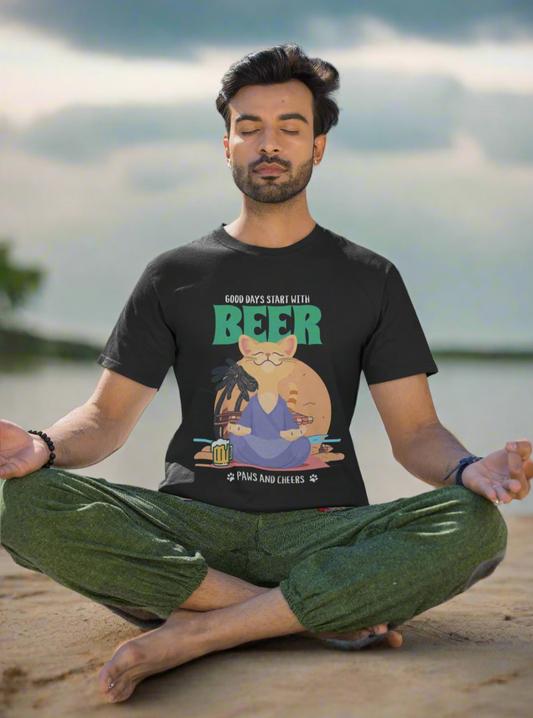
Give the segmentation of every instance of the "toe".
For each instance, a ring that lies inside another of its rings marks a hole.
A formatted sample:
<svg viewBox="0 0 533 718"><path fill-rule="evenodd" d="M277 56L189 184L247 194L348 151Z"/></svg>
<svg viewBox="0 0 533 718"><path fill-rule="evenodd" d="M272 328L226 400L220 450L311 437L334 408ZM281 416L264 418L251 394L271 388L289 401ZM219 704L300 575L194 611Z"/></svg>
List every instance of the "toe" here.
<svg viewBox="0 0 533 718"><path fill-rule="evenodd" d="M130 697L134 690L135 686L132 682L128 681L123 681L119 680L113 687L105 696L109 702L120 702L125 700Z"/></svg>
<svg viewBox="0 0 533 718"><path fill-rule="evenodd" d="M382 634L387 632L388 628L386 623L381 623L383 624L378 624L370 628L371 632L375 634Z"/></svg>
<svg viewBox="0 0 533 718"><path fill-rule="evenodd" d="M98 678L98 683L100 690L104 693L109 692L110 687L118 680L118 673L110 661L104 665L101 671Z"/></svg>
<svg viewBox="0 0 533 718"><path fill-rule="evenodd" d="M403 635L396 631L391 631L387 636L387 641L388 645L392 647L396 648L400 648L403 642Z"/></svg>
<svg viewBox="0 0 533 718"><path fill-rule="evenodd" d="M100 673L98 681L100 689L105 693L106 697L111 693L118 696L117 689L118 684L122 681L122 686L128 679L128 673L144 659L145 655L143 650L134 643L128 642L119 646L116 650L111 661L105 664Z"/></svg>

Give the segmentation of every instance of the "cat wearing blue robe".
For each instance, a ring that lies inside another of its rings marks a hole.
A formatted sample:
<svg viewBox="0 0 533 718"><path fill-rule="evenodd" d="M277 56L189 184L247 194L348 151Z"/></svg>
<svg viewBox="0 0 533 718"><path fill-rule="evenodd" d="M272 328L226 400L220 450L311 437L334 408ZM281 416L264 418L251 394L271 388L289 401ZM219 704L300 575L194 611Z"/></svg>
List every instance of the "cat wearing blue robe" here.
<svg viewBox="0 0 533 718"><path fill-rule="evenodd" d="M294 356L297 346L297 336L292 334L275 342L261 342L243 333L239 338L239 348L243 356L243 368L258 381L258 389L244 409L238 422L228 423L229 438L233 446L233 459L238 462L251 464L266 468L285 469L301 465L311 453L311 443L305 435L306 426L297 424L286 402L278 391L279 382L290 374L294 368Z"/></svg>

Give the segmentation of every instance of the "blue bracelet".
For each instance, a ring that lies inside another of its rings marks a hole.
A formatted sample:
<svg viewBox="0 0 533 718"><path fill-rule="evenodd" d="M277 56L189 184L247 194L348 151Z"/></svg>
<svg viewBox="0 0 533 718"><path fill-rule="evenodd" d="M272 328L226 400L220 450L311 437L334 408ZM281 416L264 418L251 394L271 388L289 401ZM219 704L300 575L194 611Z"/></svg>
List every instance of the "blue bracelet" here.
<svg viewBox="0 0 533 718"><path fill-rule="evenodd" d="M473 455L460 460L458 465L447 475L444 480L445 480L458 468L455 481L456 485L464 486L462 479L462 474L465 468L469 465L477 461L482 459L484 457L480 457Z"/></svg>

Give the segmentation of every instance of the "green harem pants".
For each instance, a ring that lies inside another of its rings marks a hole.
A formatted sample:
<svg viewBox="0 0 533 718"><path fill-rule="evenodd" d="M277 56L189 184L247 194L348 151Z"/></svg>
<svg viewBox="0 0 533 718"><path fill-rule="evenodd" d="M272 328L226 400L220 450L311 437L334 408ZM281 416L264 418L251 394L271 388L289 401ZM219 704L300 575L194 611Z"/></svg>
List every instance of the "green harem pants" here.
<svg viewBox="0 0 533 718"><path fill-rule="evenodd" d="M459 485L440 488L414 496L369 506L322 511L310 509L275 512L245 512L180 498L157 490L110 482L52 467L0 482L1 543L17 564L49 576L55 581L121 614L124 606L155 614L160 624L198 588L207 574L208 566L262 587L279 587L299 622L310 632L355 630L381 623L400 624L466 590L477 581L491 574L506 554L507 526L499 510L492 502Z"/></svg>

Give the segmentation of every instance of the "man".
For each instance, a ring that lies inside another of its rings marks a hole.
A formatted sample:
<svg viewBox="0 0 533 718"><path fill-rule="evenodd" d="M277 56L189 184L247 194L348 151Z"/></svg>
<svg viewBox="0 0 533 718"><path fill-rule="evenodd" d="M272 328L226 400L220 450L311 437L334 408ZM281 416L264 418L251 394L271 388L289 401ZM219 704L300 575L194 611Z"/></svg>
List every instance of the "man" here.
<svg viewBox="0 0 533 718"><path fill-rule="evenodd" d="M5 419L1 424L2 543L17 563L40 572L125 616L154 619L158 627L120 645L99 675L99 686L108 701L125 701L143 678L211 652L270 637L299 633L338 647L358 648L379 637L395 648L403 643L397 625L455 596L495 570L505 553L507 528L494 500L504 503L527 496L533 471L530 440L525 439L475 458L438 420L426 379L438 371L401 276L390 260L317 224L308 211L305 188L324 156L327 132L338 120L338 108L329 94L339 86L338 73L328 62L307 58L298 46L285 44L246 56L227 71L216 105L226 122L224 141L227 164L242 195L241 216L198 239L159 255L147 265L99 358L105 370L90 400L44 431L53 443ZM91 466L122 447L172 365L179 385L183 418L166 454L165 478L155 491L75 474L66 470ZM407 470L437 490L370 507L349 432L362 370L391 441L394 456ZM463 484L454 484L460 468Z"/></svg>

